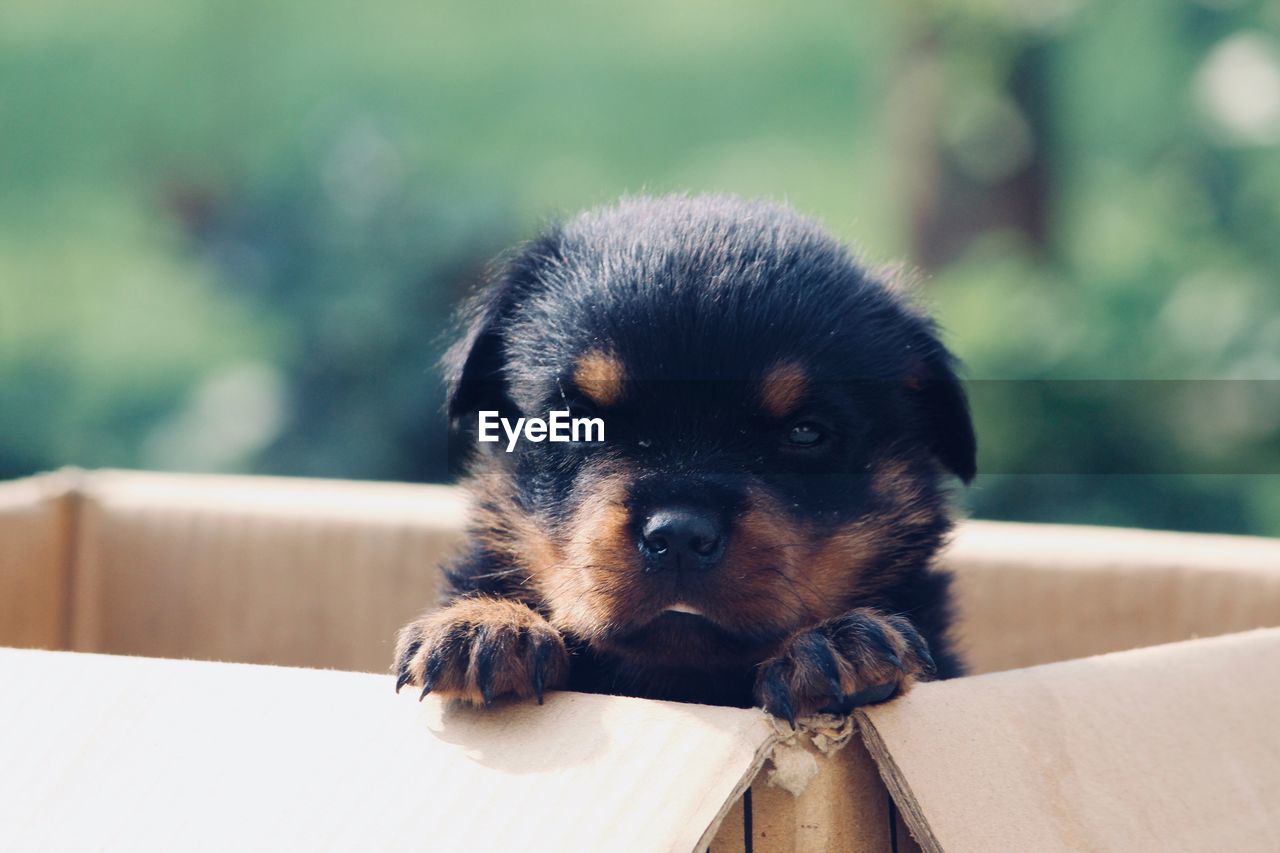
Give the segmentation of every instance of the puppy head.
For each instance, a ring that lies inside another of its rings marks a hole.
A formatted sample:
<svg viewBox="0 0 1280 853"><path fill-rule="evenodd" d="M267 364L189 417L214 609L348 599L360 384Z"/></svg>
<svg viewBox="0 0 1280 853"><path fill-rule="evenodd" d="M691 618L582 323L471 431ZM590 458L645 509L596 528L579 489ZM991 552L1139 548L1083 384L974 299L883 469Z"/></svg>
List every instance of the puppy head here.
<svg viewBox="0 0 1280 853"><path fill-rule="evenodd" d="M719 197L635 199L584 215L522 249L469 308L463 337L446 358L450 418L468 433L483 409L513 420L560 410L604 420L605 442L518 442L509 454L501 444L476 445L477 527L487 546L507 555L524 573L530 595L560 629L610 652L650 664L699 666L756 662L790 632L871 600L905 571L926 564L950 526L940 482L947 471L967 482L975 473L975 443L964 394L932 324L858 264L817 226L783 207Z"/></svg>

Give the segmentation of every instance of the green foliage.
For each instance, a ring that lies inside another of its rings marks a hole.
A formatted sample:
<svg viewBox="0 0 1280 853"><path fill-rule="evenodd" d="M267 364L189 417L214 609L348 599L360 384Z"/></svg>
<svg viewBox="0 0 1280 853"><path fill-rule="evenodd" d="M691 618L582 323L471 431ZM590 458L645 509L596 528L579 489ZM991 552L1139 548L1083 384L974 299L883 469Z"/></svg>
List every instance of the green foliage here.
<svg viewBox="0 0 1280 853"><path fill-rule="evenodd" d="M549 218L632 191L721 190L783 198L820 218L876 261L908 260L972 378L1044 381L973 388L986 472L968 498L977 515L1280 533L1276 383L1257 382L1233 405L1196 390L1177 416L1140 382L1098 404L1069 380L1280 379L1280 52L1274 3L1077 0L788 4L710 0L605 6L573 0L538 5L124 0L109 4L13 0L0 9L0 477L72 463L430 480L446 474L435 365L447 311L493 253ZM1036 466L1046 449L1078 469Z"/></svg>

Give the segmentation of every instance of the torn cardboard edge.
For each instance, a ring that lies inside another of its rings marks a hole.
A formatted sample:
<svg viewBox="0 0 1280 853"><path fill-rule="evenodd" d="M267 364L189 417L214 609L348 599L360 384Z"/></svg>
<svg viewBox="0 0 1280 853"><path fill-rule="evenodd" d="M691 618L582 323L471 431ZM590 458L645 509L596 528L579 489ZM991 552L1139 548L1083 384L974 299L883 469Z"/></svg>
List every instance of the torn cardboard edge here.
<svg viewBox="0 0 1280 853"><path fill-rule="evenodd" d="M792 730L786 721L771 717L778 738L770 755L772 767L765 780L769 785L780 788L797 797L803 794L809 783L819 772L818 759L814 754L814 750L828 759L845 747L857 732L856 721L850 716L821 714L797 720L797 729Z"/></svg>
<svg viewBox="0 0 1280 853"><path fill-rule="evenodd" d="M735 786L733 794L717 815L695 849L704 850L717 835L725 819L749 788L762 777L767 785L781 789L794 798L802 796L810 783L820 772L819 761L832 758L852 740L858 729L854 718L831 715L819 715L798 720L796 729L792 730L788 723L758 711L772 723L773 733L759 745L754 763Z"/></svg>
<svg viewBox="0 0 1280 853"><path fill-rule="evenodd" d="M831 715L818 715L798 720L796 729L792 730L787 722L757 711L772 723L773 733L758 746L754 763L735 786L734 791L700 841L697 849L704 850L716 836L725 818L754 782L762 777L769 786L779 788L794 798L800 797L820 771L818 761L831 758L850 742L858 731L854 718ZM821 757L813 755L815 750Z"/></svg>

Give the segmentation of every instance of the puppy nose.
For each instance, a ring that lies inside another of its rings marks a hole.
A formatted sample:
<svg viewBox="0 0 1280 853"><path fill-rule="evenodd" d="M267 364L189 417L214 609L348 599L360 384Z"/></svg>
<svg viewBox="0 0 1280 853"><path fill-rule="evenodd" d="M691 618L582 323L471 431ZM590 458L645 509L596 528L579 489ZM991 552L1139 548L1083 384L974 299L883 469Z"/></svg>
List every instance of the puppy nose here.
<svg viewBox="0 0 1280 853"><path fill-rule="evenodd" d="M653 568L668 570L703 570L711 568L718 562L724 551L724 535L716 518L708 513L688 508L665 508L654 512L646 519L641 532L641 545Z"/></svg>

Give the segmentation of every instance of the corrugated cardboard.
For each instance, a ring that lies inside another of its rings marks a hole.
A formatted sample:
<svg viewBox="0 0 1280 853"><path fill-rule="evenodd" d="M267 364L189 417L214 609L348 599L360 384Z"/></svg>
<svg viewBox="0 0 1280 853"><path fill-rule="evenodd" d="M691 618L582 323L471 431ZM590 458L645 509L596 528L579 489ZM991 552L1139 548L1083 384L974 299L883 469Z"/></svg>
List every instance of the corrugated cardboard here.
<svg viewBox="0 0 1280 853"><path fill-rule="evenodd" d="M962 644L974 672L987 672L1280 624L1280 541L1253 537L1145 531L1064 525L970 522L963 525L943 560L955 572Z"/></svg>
<svg viewBox="0 0 1280 853"><path fill-rule="evenodd" d="M857 713L869 746L917 838L927 851L1057 850L1280 851L1280 628L1156 647L949 682L923 685L900 700Z"/></svg>
<svg viewBox="0 0 1280 853"><path fill-rule="evenodd" d="M227 660L385 672L395 631L435 599L439 562L458 541L466 507L454 490L443 487L239 477L185 477L102 471L82 484L79 543L76 553L71 648L82 651Z"/></svg>
<svg viewBox="0 0 1280 853"><path fill-rule="evenodd" d="M799 797L768 783L775 768L768 763L745 797L726 796L705 825L699 810L693 829L703 832L722 818L710 849L763 851L916 849L913 832L931 849L1034 849L1011 843L1023 838L1001 817L985 836L989 794L1001 791L1007 766L1010 808L1039 828L1024 837L1049 846L1074 837L1052 821L1077 821L1073 832L1101 849L1168 849L1176 837L1160 832L1120 831L1103 838L1099 815L1072 817L1094 801L1077 796L1060 801L1049 780L1059 768L1036 757L1145 744L1149 755L1077 763L1102 802L1126 803L1159 816L1133 787L1164 791L1163 782L1120 772L1124 766L1238 783L1170 825L1196 840L1221 835L1234 849L1260 849L1272 826L1251 810L1249 796L1275 798L1274 746L1234 714L1265 696L1253 687L1247 637L1210 645L1192 665L1180 646L1161 647L1031 669L1014 668L1280 623L1280 542L1247 538L969 521L961 527L943 562L956 571L962 638L976 672L1011 671L918 689L862 718L880 769L858 738L827 757L801 738L778 754L808 776ZM437 487L127 473L73 473L0 485L0 644L385 671L395 629L435 597L437 563L458 545L466 507L456 490ZM627 751L654 751L649 728L660 723L626 712L636 743L622 736L595 740L618 777L582 777L581 808L613 795L612 785L641 784L680 792L685 778L704 779L702 736L645 759ZM144 717L165 739L186 749L172 715L189 712L206 721L227 713L226 733L255 724L221 702L249 709L273 702L302 718L310 700L281 698L267 683L301 684L292 669L215 681L231 698L217 700L213 716L200 712L198 664L167 663L164 671L192 693L180 708L176 697L156 700L159 710ZM500 741L530 765L555 758L539 746L573 697L452 720L436 732L466 753L484 756ZM335 766L381 725L404 734L383 716L405 706L384 676L334 676L315 692L353 690L343 717L321 713L314 733L320 757L335 749ZM133 750L149 732L112 723L117 705L91 705L65 684L61 701L84 710L75 725L103 725L101 746L84 732L85 749L114 755ZM486 802L488 782L451 770L410 787L402 800L422 812L421 800L447 784L459 795ZM1220 748L1186 751L1184 759L1128 732L1135 725L1202 742L1214 732L1215 719L1232 726ZM306 760L293 778L273 758L263 772L273 785L301 785L308 792L317 773ZM285 723L267 714L261 730L246 735L260 756ZM123 682L153 696L150 671L141 663L118 671ZM67 763L55 790L84 793L81 775L91 765ZM498 785L492 800L503 805L484 820L525 808L514 803L526 794ZM365 776L372 792L402 782L400 767L381 766L385 781ZM1179 705L1169 684L1183 679L1200 687L1195 699ZM737 744L761 761L773 730ZM751 774L709 780L716 792L739 788ZM601 707L651 705L637 700L580 697ZM224 799L226 807L259 821L255 804ZM71 725L73 711L47 711L46 718ZM360 825L371 806L353 806L348 818ZM654 828L652 839L674 839L672 825ZM710 734L707 754L728 755ZM1143 702L1142 690L1154 689L1165 701Z"/></svg>
<svg viewBox="0 0 1280 853"><path fill-rule="evenodd" d="M76 510L71 495L75 472L0 483L0 646L65 648L68 642L69 572L74 537L71 515Z"/></svg>
<svg viewBox="0 0 1280 853"><path fill-rule="evenodd" d="M545 706L515 704L490 713L443 708L437 700L393 695L384 678L364 674L1 649L0 752L0 847L15 850L233 850L638 851L702 849L707 832L760 767L774 729L760 712L567 693L549 695Z"/></svg>
<svg viewBox="0 0 1280 853"><path fill-rule="evenodd" d="M14 585L15 596L33 602L6 620L12 644L65 648L93 651L383 671L395 629L436 597L437 564L459 544L466 507L460 492L446 487L266 478L97 472L72 477L59 474L0 485L0 523L24 534L0 536L0 584L39 584L43 598ZM961 638L973 671L984 672L1280 624L1280 542L1257 538L992 522L965 522L942 561L956 572ZM65 594L69 576L74 612L67 626ZM74 538L69 531L72 511L78 519Z"/></svg>

